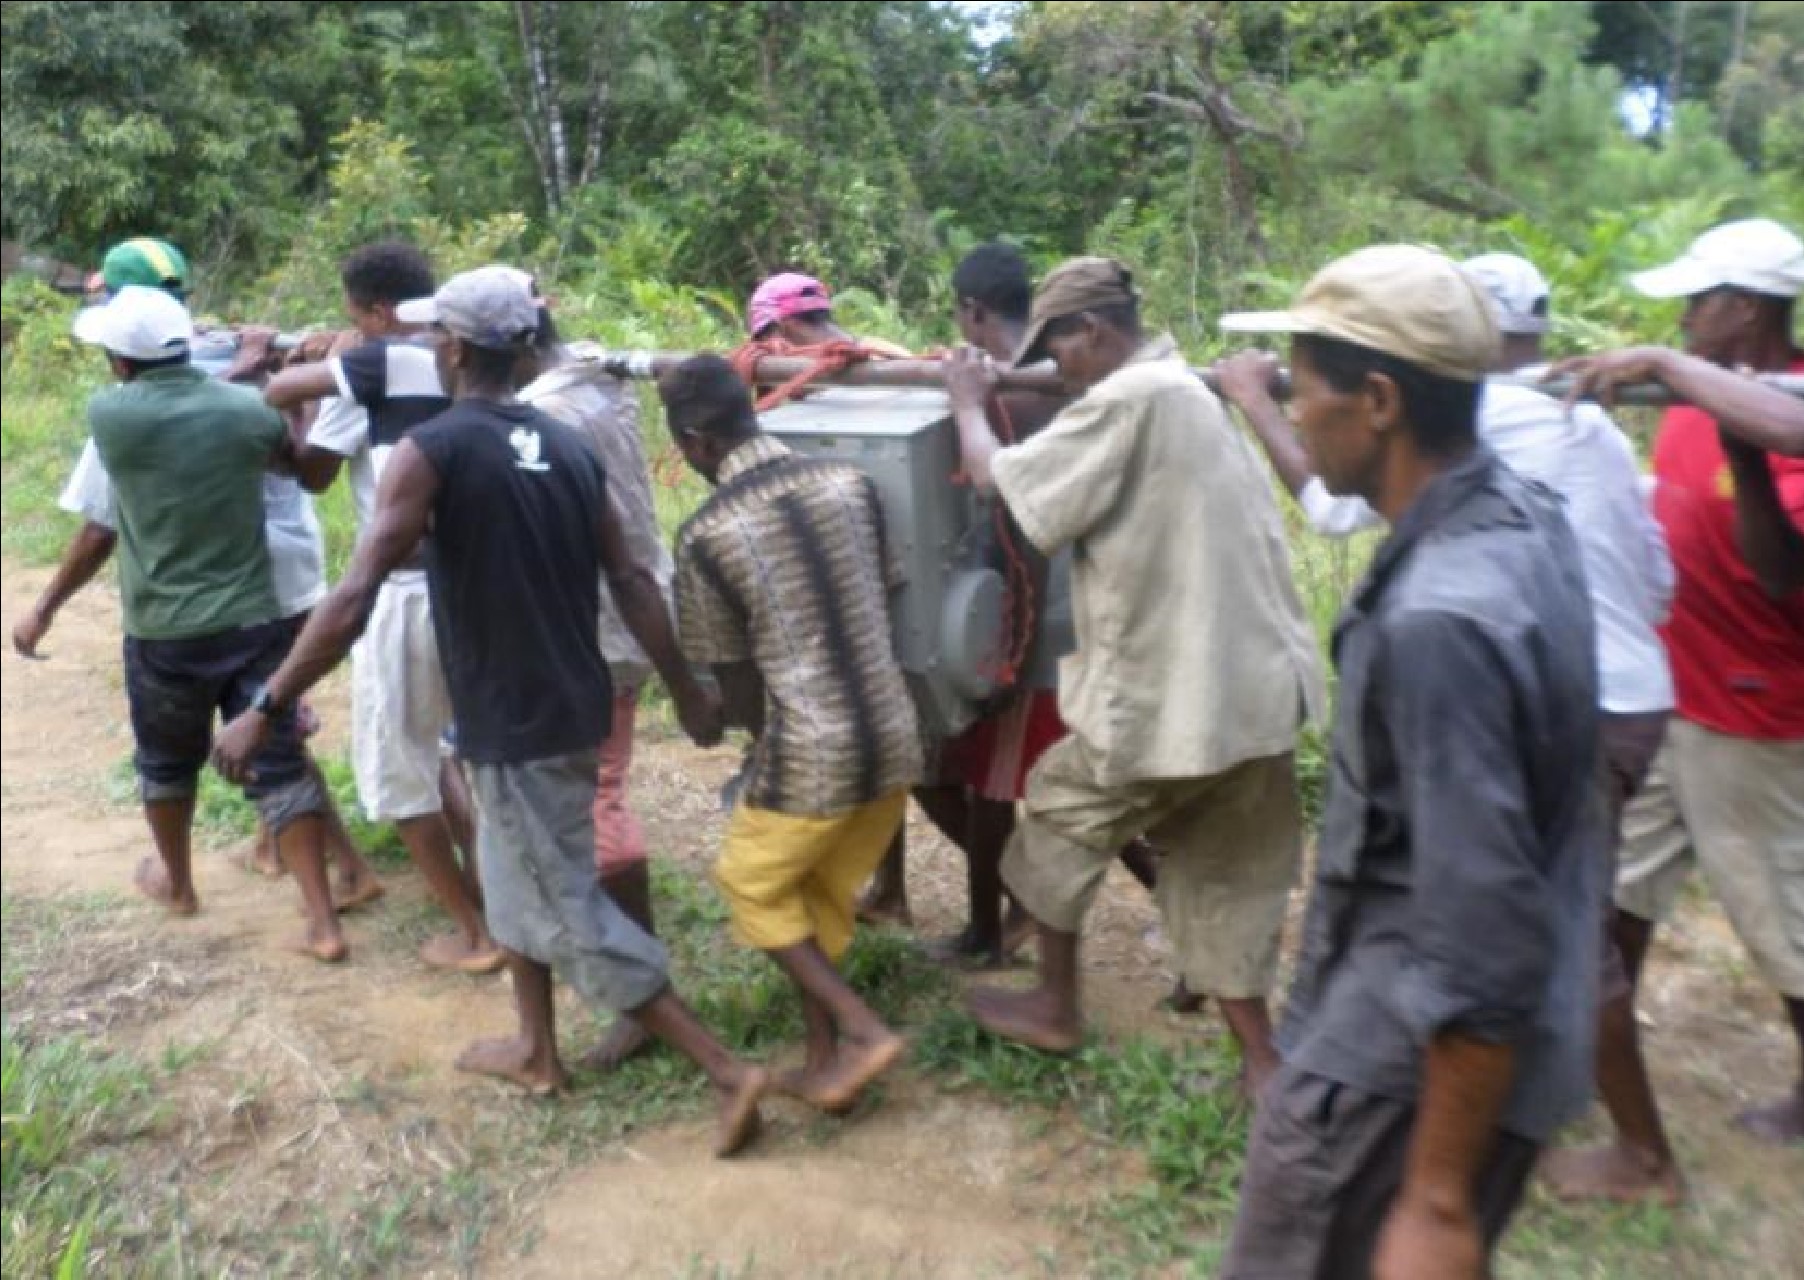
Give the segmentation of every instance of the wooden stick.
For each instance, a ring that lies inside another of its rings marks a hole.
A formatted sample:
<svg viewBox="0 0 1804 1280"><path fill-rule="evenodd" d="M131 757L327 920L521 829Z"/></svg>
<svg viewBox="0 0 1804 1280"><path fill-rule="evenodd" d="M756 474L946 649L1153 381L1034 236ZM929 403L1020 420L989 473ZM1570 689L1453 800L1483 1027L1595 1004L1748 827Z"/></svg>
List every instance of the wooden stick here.
<svg viewBox="0 0 1804 1280"><path fill-rule="evenodd" d="M820 376L823 384L862 387L909 387L936 388L942 385L941 362L929 359L871 360ZM685 352L635 351L605 351L600 358L605 368L616 377L653 380L694 354ZM1002 389L1064 393L1063 383L1052 367L1043 365L1024 370L999 368L998 384ZM814 364L810 359L789 357L767 357L757 362L756 375L760 385L776 386L807 371ZM1617 387L1614 402L1626 406L1664 406L1681 403L1665 385L1653 383ZM1557 399L1565 396L1572 386L1568 378L1542 383L1534 370L1492 377L1496 382L1533 388ZM1755 379L1788 395L1804 399L1804 374L1761 374ZM1280 399L1289 397L1289 371L1280 370L1273 391ZM1191 371L1213 390L1217 390L1211 370L1195 368Z"/></svg>

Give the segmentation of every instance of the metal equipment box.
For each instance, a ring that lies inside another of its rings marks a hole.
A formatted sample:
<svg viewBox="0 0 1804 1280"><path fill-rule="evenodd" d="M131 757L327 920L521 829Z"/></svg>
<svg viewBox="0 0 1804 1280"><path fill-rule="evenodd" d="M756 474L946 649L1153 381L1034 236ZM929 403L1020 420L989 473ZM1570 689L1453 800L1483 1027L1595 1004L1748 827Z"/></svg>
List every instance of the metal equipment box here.
<svg viewBox="0 0 1804 1280"><path fill-rule="evenodd" d="M953 735L975 720L979 704L995 692L1005 646L1005 584L1001 573L983 563L977 524L987 518L987 505L955 478L961 470L958 443L946 396L938 389L829 386L761 415L764 429L798 454L855 465L872 478L883 506L886 535L906 574L906 585L890 600L895 646L926 730L934 738Z"/></svg>

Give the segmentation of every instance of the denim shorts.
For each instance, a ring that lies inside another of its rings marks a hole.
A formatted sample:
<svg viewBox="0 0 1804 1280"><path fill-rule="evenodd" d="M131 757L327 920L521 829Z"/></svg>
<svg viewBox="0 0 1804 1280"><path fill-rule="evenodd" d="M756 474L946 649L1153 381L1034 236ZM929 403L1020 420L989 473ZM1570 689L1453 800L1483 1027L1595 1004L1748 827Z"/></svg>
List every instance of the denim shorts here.
<svg viewBox="0 0 1804 1280"><path fill-rule="evenodd" d="M196 793L199 774L210 754L215 715L229 721L246 710L262 685L284 660L299 630L298 617L199 637L176 639L124 638L124 664L141 797L146 803L189 798ZM266 742L250 764L254 777L244 788L274 831L298 817L325 811L327 797L308 761L293 708L272 719Z"/></svg>

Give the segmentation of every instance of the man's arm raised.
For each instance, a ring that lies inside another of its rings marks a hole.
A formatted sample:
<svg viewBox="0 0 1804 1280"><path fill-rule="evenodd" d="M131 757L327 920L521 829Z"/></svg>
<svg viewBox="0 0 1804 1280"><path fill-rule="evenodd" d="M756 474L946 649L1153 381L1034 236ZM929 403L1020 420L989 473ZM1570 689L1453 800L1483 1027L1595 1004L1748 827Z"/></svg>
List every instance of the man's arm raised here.
<svg viewBox="0 0 1804 1280"><path fill-rule="evenodd" d="M293 472L307 492L322 493L329 489L344 462L343 455L308 443L309 419L300 413L304 406L340 395L342 390L330 364L331 356L339 353L341 343L336 343L326 360L290 366L273 376L263 390L265 402L282 413L290 425L291 438L294 443Z"/></svg>
<svg viewBox="0 0 1804 1280"><path fill-rule="evenodd" d="M1590 397L1609 407L1619 386L1656 381L1716 419L1723 432L1757 449L1789 456L1804 456L1804 401L1738 372L1677 351L1656 347L1638 347L1560 361L1547 371L1546 379L1572 378L1567 403Z"/></svg>

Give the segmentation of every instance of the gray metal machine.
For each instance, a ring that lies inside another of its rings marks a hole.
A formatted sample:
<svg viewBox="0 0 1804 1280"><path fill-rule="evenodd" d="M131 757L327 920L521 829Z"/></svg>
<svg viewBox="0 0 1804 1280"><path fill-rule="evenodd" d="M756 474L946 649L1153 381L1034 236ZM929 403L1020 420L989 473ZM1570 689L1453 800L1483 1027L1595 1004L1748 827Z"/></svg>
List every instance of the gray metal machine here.
<svg viewBox="0 0 1804 1280"><path fill-rule="evenodd" d="M989 507L953 477L961 470L956 434L945 395L937 388L827 386L761 415L764 429L801 455L849 463L871 476L883 505L887 538L905 568L907 583L891 603L896 648L926 730L938 738L955 734L976 719L978 704L996 691L1006 648L1006 586L1003 575L983 562L980 524L989 518Z"/></svg>

